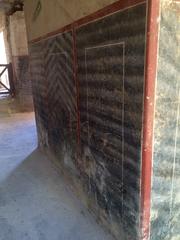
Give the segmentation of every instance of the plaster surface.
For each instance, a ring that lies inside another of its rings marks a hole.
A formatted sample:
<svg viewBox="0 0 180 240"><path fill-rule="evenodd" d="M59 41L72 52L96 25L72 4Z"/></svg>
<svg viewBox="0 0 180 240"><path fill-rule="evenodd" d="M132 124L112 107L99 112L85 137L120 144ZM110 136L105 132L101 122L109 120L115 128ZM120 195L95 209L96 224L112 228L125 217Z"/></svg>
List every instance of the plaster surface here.
<svg viewBox="0 0 180 240"><path fill-rule="evenodd" d="M25 0L25 13L26 21L28 36L28 41L39 37L43 35L61 28L71 23L100 9L112 3L116 2L116 0L93 0L89 1L79 0L52 0L54 1L45 0L41 1L41 10L36 18L34 20L34 15L36 10L38 1L34 0Z"/></svg>
<svg viewBox="0 0 180 240"><path fill-rule="evenodd" d="M25 21L24 14L24 12L17 12L11 16L10 17L10 26L9 24L10 30L10 40L12 52L12 56L24 56L28 55L27 37Z"/></svg>
<svg viewBox="0 0 180 240"><path fill-rule="evenodd" d="M55 155L56 161L66 173L74 179L77 191L83 192L81 196L87 206L96 216L112 233L118 239L139 239L139 209L140 191L141 141L144 71L145 30L146 4L143 4L113 14L75 29L74 35L76 39L77 53L73 47L73 38L72 31L66 32L30 45L30 62L35 110L37 122L39 146L45 147ZM77 88L73 76L73 51L77 58ZM76 135L80 135L79 144ZM80 115L80 122L77 113L78 111ZM76 105L77 98L79 99Z"/></svg>
<svg viewBox="0 0 180 240"><path fill-rule="evenodd" d="M151 212L151 240L180 240L180 230L179 226L180 218L180 187L179 189L180 176L179 172L180 168L180 90L180 80L179 76L180 62L180 20L179 16L180 8L179 4L174 1L162 1L161 6L160 32L159 43L158 70L157 74L156 97L155 122L154 135L154 145L152 190L151 201L152 199Z"/></svg>
<svg viewBox="0 0 180 240"><path fill-rule="evenodd" d="M102 240L112 239L95 221L88 213L67 187L65 182L53 167L52 163L48 160L46 156L36 149L37 144L34 117L33 113L11 113L8 103L6 106L6 101L1 99L0 102L0 179L0 240L45 240L49 239L54 240Z"/></svg>
<svg viewBox="0 0 180 240"><path fill-rule="evenodd" d="M139 214L140 190L141 138L143 103L144 71L145 31L146 5L144 3L137 6L113 14L80 27L76 30L77 40L77 54L79 87L80 97L79 103L80 119L80 135L81 141L79 167L86 180L87 192L95 199L96 205L103 209L106 215L106 218L113 226L116 222L119 230L122 224L123 231L119 231L119 237L124 231L124 239L139 239Z"/></svg>

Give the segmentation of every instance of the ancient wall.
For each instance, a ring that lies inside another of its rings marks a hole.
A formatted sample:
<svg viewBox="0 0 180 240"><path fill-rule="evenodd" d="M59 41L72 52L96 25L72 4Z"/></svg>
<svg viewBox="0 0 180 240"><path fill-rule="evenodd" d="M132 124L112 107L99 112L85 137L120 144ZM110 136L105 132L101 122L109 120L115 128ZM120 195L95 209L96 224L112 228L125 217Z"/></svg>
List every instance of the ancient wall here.
<svg viewBox="0 0 180 240"><path fill-rule="evenodd" d="M76 192L84 202L113 234L117 239L128 240L140 239L145 240L179 240L180 236L179 229L179 172L179 104L179 53L179 2L174 0L148 1L148 8L146 2L140 0L118 1L62 1L56 0L53 5L48 1L30 1L26 0L25 6L30 52L30 60L36 117L38 129L39 145L49 150L55 157L57 163L71 179ZM37 8L39 2L41 7Z"/></svg>
<svg viewBox="0 0 180 240"><path fill-rule="evenodd" d="M86 198L86 203L107 226L118 239L139 239L140 231L140 186L141 164L141 139L142 127L145 53L146 3L139 3L134 6L123 7L109 14L104 14L103 18L97 18L92 22L80 25L65 32L30 45L30 57L34 100L40 146L46 146L56 157L61 166L75 178L74 182L78 181Z"/></svg>
<svg viewBox="0 0 180 240"><path fill-rule="evenodd" d="M41 37L44 35L61 28L75 21L76 20L88 15L112 3L116 2L116 0L93 0L89 1L79 0L53 0L53 2L48 0L39 1L35 0L26 0L25 3L26 22L28 31L28 40L32 40L36 38Z"/></svg>
<svg viewBox="0 0 180 240"><path fill-rule="evenodd" d="M162 1L161 8L160 31L158 65L156 96L155 121L154 136L153 176L152 189L152 199L151 222L151 240L176 240L180 239L180 230L179 226L180 218L180 189L179 185L180 181L180 78L179 74L180 66L180 4L176 1Z"/></svg>
<svg viewBox="0 0 180 240"><path fill-rule="evenodd" d="M32 90L30 73L29 62L29 58L26 28L24 16L24 12L17 12L10 16L9 19L9 23L8 27L10 43L12 59L14 74L16 98L19 106L21 110L33 110Z"/></svg>
<svg viewBox="0 0 180 240"><path fill-rule="evenodd" d="M23 12L16 12L11 16L7 16L5 12L1 10L0 15L0 30L2 30L4 34L4 39L6 51L7 63L12 63L14 75L14 81L15 93L17 105L20 110L24 111L28 110L28 111L33 109L32 90L30 72L29 63L27 35L26 30L26 26Z"/></svg>

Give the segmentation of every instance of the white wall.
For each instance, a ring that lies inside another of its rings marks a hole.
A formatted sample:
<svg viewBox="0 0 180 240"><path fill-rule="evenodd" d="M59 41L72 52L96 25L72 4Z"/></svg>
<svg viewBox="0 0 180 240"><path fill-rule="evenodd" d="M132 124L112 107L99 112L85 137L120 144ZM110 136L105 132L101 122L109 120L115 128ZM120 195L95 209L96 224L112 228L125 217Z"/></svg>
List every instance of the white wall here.
<svg viewBox="0 0 180 240"><path fill-rule="evenodd" d="M41 0L42 7L39 16L35 19L33 18L34 14L37 4L38 0L25 0L25 15L27 26L28 35L28 39L30 40L34 39L63 27L71 23L100 9L104 7L117 1L118 0Z"/></svg>
<svg viewBox="0 0 180 240"><path fill-rule="evenodd" d="M11 44L12 56L21 56L28 55L27 37L25 20L24 17L24 12L17 12L11 16L10 17L10 40Z"/></svg>

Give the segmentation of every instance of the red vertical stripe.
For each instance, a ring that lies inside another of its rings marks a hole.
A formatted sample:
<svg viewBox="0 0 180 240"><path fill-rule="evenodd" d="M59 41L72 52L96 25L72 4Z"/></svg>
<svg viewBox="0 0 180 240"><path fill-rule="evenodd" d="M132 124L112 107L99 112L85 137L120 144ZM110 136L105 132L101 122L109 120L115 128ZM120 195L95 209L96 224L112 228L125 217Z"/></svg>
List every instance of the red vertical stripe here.
<svg viewBox="0 0 180 240"><path fill-rule="evenodd" d="M77 55L76 38L76 33L74 27L72 31L73 39L73 63L74 73L74 77L76 88L76 98L77 104L76 108L77 118L77 140L79 146L80 144L80 119L79 102L79 84L77 72Z"/></svg>
<svg viewBox="0 0 180 240"><path fill-rule="evenodd" d="M160 0L149 0L148 3L147 31L146 59L145 82L144 112L143 127L143 135L142 158L142 165L141 188L141 232L142 230L141 240L148 240L150 233L150 219L151 197L151 183L152 169L153 147L153 133L154 117L155 95L155 90L157 70L157 62L158 46L159 16L160 4Z"/></svg>

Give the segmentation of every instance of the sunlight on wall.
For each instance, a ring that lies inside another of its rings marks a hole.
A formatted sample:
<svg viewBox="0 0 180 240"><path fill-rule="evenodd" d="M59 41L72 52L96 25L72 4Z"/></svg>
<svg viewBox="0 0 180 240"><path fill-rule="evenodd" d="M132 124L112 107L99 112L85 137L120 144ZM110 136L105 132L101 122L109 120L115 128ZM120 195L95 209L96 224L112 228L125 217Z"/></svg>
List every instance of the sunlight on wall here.
<svg viewBox="0 0 180 240"><path fill-rule="evenodd" d="M7 59L5 49L4 36L3 32L4 31L0 32L0 64L7 64ZM7 70L1 77L0 81L8 87L9 87L9 83ZM1 73L2 69L0 66L0 71ZM1 89L1 85L0 87Z"/></svg>

